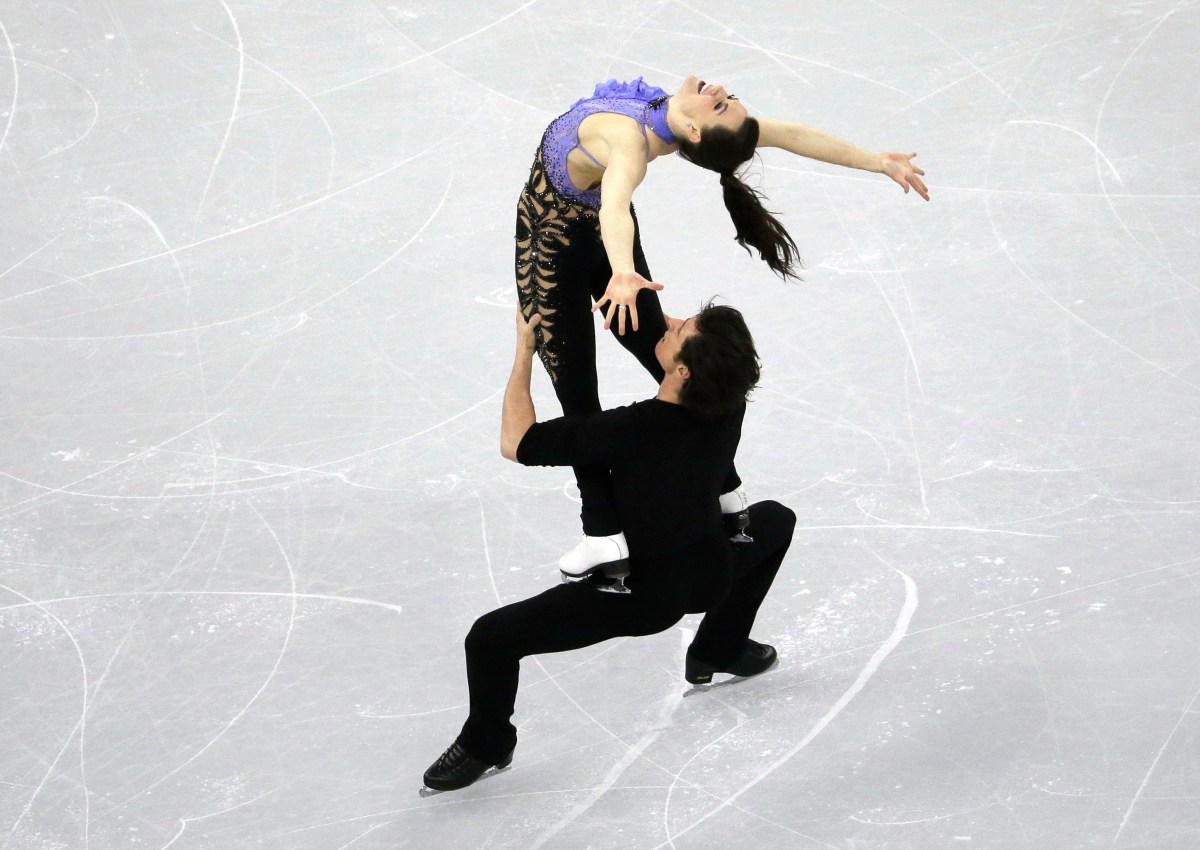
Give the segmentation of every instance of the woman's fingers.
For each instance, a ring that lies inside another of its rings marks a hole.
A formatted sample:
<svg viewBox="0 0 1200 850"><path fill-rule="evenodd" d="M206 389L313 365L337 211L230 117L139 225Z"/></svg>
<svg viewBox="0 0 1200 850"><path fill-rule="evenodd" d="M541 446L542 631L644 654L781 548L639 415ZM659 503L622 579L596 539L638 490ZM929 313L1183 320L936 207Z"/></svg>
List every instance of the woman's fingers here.
<svg viewBox="0 0 1200 850"><path fill-rule="evenodd" d="M624 335L628 326L635 332L639 330L639 318L636 305L637 290L627 295L610 295L607 291L591 306L591 312L601 311L604 318L604 327L607 331L612 327L615 318L616 322L618 335ZM639 288L650 289L656 291L663 290L665 285L646 280ZM623 303L622 298L626 299L629 303Z"/></svg>

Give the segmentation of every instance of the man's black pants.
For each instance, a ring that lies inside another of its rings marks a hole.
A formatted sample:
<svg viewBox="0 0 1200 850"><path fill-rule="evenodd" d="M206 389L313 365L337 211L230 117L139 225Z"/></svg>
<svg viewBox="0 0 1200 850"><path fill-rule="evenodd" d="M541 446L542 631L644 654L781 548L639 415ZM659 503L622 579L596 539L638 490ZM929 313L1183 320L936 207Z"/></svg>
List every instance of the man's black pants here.
<svg viewBox="0 0 1200 850"><path fill-rule="evenodd" d="M520 660L525 656L579 649L616 637L654 634L672 627L687 613L683 594L605 593L586 583L560 584L536 596L499 608L479 618L468 634L465 643L471 711L458 740L469 753L492 764L500 761L516 746L516 727L511 722L518 686ZM794 512L777 502L765 501L750 506L751 543L733 544L733 574L725 597L705 613L689 652L696 658L722 667L741 654L760 606L771 585L790 544L796 520Z"/></svg>

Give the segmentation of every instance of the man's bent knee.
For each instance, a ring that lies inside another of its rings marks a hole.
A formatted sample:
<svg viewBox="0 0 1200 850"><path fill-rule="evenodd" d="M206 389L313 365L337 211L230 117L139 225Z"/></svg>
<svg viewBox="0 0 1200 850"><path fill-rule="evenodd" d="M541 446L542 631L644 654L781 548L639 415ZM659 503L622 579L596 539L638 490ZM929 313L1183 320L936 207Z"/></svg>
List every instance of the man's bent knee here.
<svg viewBox="0 0 1200 850"><path fill-rule="evenodd" d="M468 656L474 656L485 655L496 650L507 630L503 625L502 608L480 616L474 623L468 632L464 641L465 650Z"/></svg>
<svg viewBox="0 0 1200 850"><path fill-rule="evenodd" d="M786 506L776 501L770 500L756 503L748 508L752 525L757 522L773 529L778 528L789 536L794 530L797 520L796 513Z"/></svg>

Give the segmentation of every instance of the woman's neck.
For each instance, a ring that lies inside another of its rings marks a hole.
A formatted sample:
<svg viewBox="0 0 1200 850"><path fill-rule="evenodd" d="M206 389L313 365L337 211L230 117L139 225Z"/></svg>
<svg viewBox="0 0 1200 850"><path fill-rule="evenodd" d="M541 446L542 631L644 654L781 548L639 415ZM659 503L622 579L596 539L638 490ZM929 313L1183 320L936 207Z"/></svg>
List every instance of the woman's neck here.
<svg viewBox="0 0 1200 850"><path fill-rule="evenodd" d="M673 153L678 150L678 144L674 143L669 144L663 140L655 132L651 131L647 135L649 146L649 156L648 161L652 160L662 155Z"/></svg>
<svg viewBox="0 0 1200 850"><path fill-rule="evenodd" d="M668 127L677 139L685 137L689 128L689 124L686 118L683 114L675 96L672 95L667 101L666 110L666 119ZM678 143L670 145L671 150L678 150Z"/></svg>

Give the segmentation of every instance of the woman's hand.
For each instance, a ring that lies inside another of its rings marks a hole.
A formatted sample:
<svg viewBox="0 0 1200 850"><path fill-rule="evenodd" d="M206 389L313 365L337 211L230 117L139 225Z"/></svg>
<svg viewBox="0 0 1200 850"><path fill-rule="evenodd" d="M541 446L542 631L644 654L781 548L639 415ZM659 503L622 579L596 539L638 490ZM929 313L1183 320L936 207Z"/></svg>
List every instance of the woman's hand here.
<svg viewBox="0 0 1200 850"><path fill-rule="evenodd" d="M930 200L928 190L921 177L926 172L911 163L911 159L917 155L915 152L907 155L893 152L885 152L880 155L882 168L882 172L900 185L907 194L912 187L926 201Z"/></svg>
<svg viewBox="0 0 1200 850"><path fill-rule="evenodd" d="M516 351L518 356L523 355L531 356L536 348L536 338L534 330L542 321L541 313L534 312L527 321L519 307L516 311Z"/></svg>
<svg viewBox="0 0 1200 850"><path fill-rule="evenodd" d="M612 275L604 294L597 300L592 309L594 313L607 303L604 326L606 330L610 328L615 314L617 321L618 334L623 335L626 329L627 314L631 320L633 332L639 328L636 301L638 293L642 288L660 292L664 285L648 280L636 272L622 272Z"/></svg>

